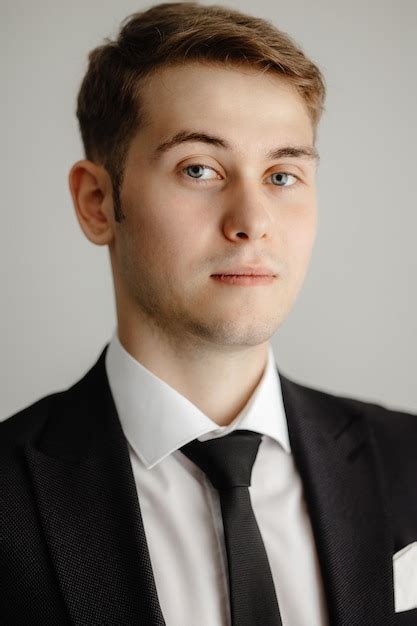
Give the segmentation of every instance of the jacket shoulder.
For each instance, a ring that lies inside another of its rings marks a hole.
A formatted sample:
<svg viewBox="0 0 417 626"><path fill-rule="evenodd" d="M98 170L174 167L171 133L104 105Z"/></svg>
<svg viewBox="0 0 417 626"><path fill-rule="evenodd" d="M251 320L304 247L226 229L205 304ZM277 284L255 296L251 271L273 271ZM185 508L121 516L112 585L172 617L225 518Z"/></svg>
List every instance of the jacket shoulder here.
<svg viewBox="0 0 417 626"><path fill-rule="evenodd" d="M412 413L395 407L351 397L337 396L332 396L338 401L351 411L359 414L366 419L379 443L385 440L391 449L397 444L401 444L401 446L412 444L417 451L417 413Z"/></svg>
<svg viewBox="0 0 417 626"><path fill-rule="evenodd" d="M306 406L313 404L316 409L330 415L347 415L354 419L365 420L371 430L373 435L383 454L394 453L398 450L407 451L417 461L417 413L413 413L391 406L348 395L339 395L331 391L317 387L309 386L286 377L280 372L281 379L285 380L285 387L295 396L301 398Z"/></svg>
<svg viewBox="0 0 417 626"><path fill-rule="evenodd" d="M322 388L308 386L298 382L291 380L290 384L311 401L325 409L333 408L350 414L353 416L362 416L370 422L373 428L383 431L391 432L393 430L406 429L410 434L413 433L417 437L417 413L412 413L390 406L347 395L340 395Z"/></svg>
<svg viewBox="0 0 417 626"><path fill-rule="evenodd" d="M393 490L398 488L402 480L409 480L409 477L417 475L417 414L408 412L397 408L355 397L342 395L292 382L298 393L303 394L305 402L313 403L320 410L329 415L348 415L352 419L364 420L368 428L385 473L389 475Z"/></svg>
<svg viewBox="0 0 417 626"><path fill-rule="evenodd" d="M46 395L15 413L0 421L0 460L7 459L15 459L19 449L29 443L35 444L42 435L43 431L53 425L52 420L57 422L57 429L67 419L73 415L79 413L80 407L82 408L91 401L91 397L106 383L106 378L104 361L108 343L94 364L82 374L78 378L71 386Z"/></svg>
<svg viewBox="0 0 417 626"><path fill-rule="evenodd" d="M3 456L24 444L28 441L32 441L41 431L50 413L51 407L54 401L65 393L65 391L60 391L46 395L15 413L7 417L0 422L0 457Z"/></svg>

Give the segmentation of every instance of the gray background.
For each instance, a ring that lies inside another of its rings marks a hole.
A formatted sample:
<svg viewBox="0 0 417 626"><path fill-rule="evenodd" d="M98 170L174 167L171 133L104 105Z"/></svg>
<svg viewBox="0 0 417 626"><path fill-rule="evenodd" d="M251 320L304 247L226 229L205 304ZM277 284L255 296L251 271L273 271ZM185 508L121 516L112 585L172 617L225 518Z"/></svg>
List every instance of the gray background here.
<svg viewBox="0 0 417 626"><path fill-rule="evenodd" d="M324 71L328 88L327 110L320 126L318 146L321 156L318 178L319 200L319 227L311 264L303 288L290 315L272 339L276 360L283 373L297 381L332 392L416 413L417 401L416 374L417 286L416 117L417 3L413 0L370 1L296 0L289 2L240 0L221 3L268 19L293 36ZM70 166L83 155L75 114L75 98L86 67L88 52L107 36L115 36L121 19L151 5L124 0L16 1L1 5L2 30L1 47L2 80L1 121L3 128L2 202L0 244L1 291L0 324L1 373L0 418L4 418L45 395L73 384L95 361L116 326L113 289L107 247L96 247L85 238L75 217L67 181Z"/></svg>

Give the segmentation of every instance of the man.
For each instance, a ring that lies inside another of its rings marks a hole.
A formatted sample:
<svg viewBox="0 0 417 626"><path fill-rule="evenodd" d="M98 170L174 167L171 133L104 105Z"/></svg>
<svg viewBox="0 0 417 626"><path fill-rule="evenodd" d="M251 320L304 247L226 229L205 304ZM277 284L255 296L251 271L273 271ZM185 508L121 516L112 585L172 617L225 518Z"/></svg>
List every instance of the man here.
<svg viewBox="0 0 417 626"><path fill-rule="evenodd" d="M417 623L417 416L312 389L288 379L276 367L269 340L289 313L303 284L316 234L316 133L326 92L320 71L287 36L265 21L223 8L189 3L160 4L127 19L117 39L94 50L78 98L78 115L86 157L73 165L68 178L80 229L92 243L109 247L117 310L117 329L91 369L69 389L45 397L1 423L4 518L1 568L4 575L0 622L4 624L87 624L197 626L273 626L382 626Z"/></svg>

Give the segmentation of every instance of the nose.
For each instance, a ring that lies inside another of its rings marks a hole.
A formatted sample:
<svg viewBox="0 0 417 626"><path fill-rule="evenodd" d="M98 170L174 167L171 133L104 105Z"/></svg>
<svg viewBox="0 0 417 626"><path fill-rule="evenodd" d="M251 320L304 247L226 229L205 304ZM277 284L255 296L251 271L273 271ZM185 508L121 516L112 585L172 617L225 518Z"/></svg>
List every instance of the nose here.
<svg viewBox="0 0 417 626"><path fill-rule="evenodd" d="M255 240L270 237L272 225L272 218L266 195L267 192L262 188L261 183L242 179L228 189L228 193L225 203L222 225L224 234L229 240L246 239L251 239Z"/></svg>

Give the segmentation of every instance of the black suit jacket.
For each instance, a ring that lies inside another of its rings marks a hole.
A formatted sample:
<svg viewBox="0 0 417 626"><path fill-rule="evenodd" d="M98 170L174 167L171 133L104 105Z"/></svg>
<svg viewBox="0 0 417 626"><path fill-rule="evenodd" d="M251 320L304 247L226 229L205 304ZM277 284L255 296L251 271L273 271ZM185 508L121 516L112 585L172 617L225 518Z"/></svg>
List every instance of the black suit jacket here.
<svg viewBox="0 0 417 626"><path fill-rule="evenodd" d="M160 626L165 624L158 598L140 510L140 495L136 490L126 442L109 387L104 360L107 344L93 367L69 389L48 395L0 423L2 486L2 532L0 570L3 581L0 603L0 623L6 625L102 625ZM417 609L395 614L392 558L394 553L417 539L417 415L390 410L381 406L330 394L293 382L279 372L292 449L302 481L319 557L331 626L374 626L417 625ZM196 626L201 616L195 615Z"/></svg>

